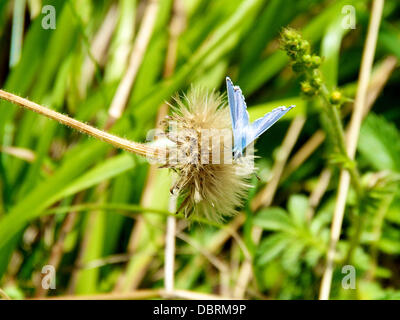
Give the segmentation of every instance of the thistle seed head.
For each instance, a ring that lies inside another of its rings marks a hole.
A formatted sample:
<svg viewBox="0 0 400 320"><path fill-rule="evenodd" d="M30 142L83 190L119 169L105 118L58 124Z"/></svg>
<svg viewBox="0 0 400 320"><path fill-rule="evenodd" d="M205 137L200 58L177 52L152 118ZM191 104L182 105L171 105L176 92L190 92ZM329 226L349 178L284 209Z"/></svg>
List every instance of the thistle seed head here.
<svg viewBox="0 0 400 320"><path fill-rule="evenodd" d="M178 211L182 211L187 218L194 213L214 221L221 222L224 216L232 216L237 212L237 208L241 206L250 186L248 180L254 171L253 155L246 155L235 161L232 155L232 130L229 112L224 97L214 92L208 92L204 89L193 87L185 97L175 99L176 104L172 108L172 115L163 121L165 134L175 145L169 148L167 162L165 166L171 168L179 174L177 180L170 192L179 194L181 200Z"/></svg>

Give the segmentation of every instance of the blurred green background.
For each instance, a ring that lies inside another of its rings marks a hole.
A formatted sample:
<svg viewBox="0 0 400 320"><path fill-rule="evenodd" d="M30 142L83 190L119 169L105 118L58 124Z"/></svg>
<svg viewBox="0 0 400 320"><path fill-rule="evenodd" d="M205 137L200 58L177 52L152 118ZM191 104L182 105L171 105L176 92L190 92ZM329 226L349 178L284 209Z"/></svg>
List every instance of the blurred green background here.
<svg viewBox="0 0 400 320"><path fill-rule="evenodd" d="M259 180L254 179L245 206L239 215L220 226L206 221L189 223L178 218L175 263L175 287L190 292L254 299L317 299L324 265L340 169L329 161L332 145L329 139L324 140L326 127L319 98L307 99L301 95L299 78L291 70L288 56L279 48L279 34L285 26L295 27L311 43L313 51L322 57L322 74L329 88L338 88L350 99L354 98L370 13L371 1L283 0L162 0L158 1L124 0L70 0L66 1L2 0L0 4L0 88L132 140L144 142L148 131L156 126L164 102L177 93L184 93L192 83L225 92L226 75L242 88L252 120L278 106L293 104L297 106L256 143ZM4 101L0 101L0 289L11 298L80 295L115 293L144 298L159 297L158 289L164 286L163 276L166 221L171 181L167 170L151 168L144 158L114 149L108 145ZM330 296L335 299L400 299L400 194L397 185L381 194L374 207L363 213L359 236L355 239L354 192L350 189ZM400 80L397 60L400 56L400 1L386 0L376 51L372 78L380 90L369 102L372 108L362 125L356 160L365 184L371 184L384 172L395 175L400 173L400 106L398 101ZM271 205L256 211L251 204L274 177L282 143L289 126L295 134L271 201ZM129 97L121 117L111 126L108 113L119 86L131 71ZM42 267L50 264L56 269L56 289L45 290L42 286ZM342 265L354 265L357 279L355 289L343 289ZM356 29L344 29L342 23L348 13L341 11L346 4L355 7ZM56 29L44 29L42 23L50 11L41 12L46 4L55 8ZM250 262L253 276L243 287L239 275L245 262ZM253 242L251 234L254 225L263 228L259 244ZM342 107L344 124L348 122L351 101ZM311 144L311 151L304 150Z"/></svg>

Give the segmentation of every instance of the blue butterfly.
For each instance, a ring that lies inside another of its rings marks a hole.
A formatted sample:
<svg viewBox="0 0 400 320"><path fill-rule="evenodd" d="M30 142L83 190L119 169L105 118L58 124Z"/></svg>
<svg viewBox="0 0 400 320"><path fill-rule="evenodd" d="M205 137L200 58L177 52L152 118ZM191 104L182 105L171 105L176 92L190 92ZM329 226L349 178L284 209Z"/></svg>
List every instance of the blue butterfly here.
<svg viewBox="0 0 400 320"><path fill-rule="evenodd" d="M256 120L250 124L249 121L249 115L247 111L247 108L244 97L241 90L238 86L234 86L230 78L226 77L227 88L228 96L234 140L233 154L235 159L239 158L243 154L243 150L251 143L267 130L284 115L291 109L295 106L294 105L287 107L281 106L264 115L263 117Z"/></svg>

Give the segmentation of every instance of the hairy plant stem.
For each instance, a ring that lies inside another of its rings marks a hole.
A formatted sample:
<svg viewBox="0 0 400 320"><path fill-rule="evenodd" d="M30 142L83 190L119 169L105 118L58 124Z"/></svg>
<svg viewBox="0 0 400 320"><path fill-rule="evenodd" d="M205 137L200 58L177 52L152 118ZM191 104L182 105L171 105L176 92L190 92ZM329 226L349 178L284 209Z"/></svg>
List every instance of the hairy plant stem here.
<svg viewBox="0 0 400 320"><path fill-rule="evenodd" d="M349 157L346 147L345 133L340 115L339 106L331 104L329 97L330 97L330 93L325 84L321 85L321 96L325 103L324 108L334 131L334 140L337 148L340 153L350 164L344 168L350 173L351 181L357 195L358 207L360 207L364 191L361 182L360 175L357 168L354 163ZM345 259L346 263L350 263L352 255L360 240L362 228L362 219L358 213L355 217L355 231L350 242L350 246Z"/></svg>
<svg viewBox="0 0 400 320"><path fill-rule="evenodd" d="M108 143L116 147L127 151L133 153L144 156L149 156L156 159L160 154L160 150L152 148L144 144L137 143L114 135L91 126L72 118L48 108L35 103L31 101L5 91L0 90L0 99L3 99L29 110L33 111L63 124L98 139Z"/></svg>
<svg viewBox="0 0 400 320"><path fill-rule="evenodd" d="M330 94L325 84L323 84L321 88L320 94L324 101L325 102L324 107L326 113L334 131L334 140L336 144L337 148L343 157L351 161L346 150L345 134L340 115L339 111L338 106L332 105L329 98ZM355 165L351 164L345 168L349 173L355 190L357 194L359 201L364 193L363 192L360 175Z"/></svg>
<svg viewBox="0 0 400 320"><path fill-rule="evenodd" d="M350 245L345 258L345 263L343 264L351 264L351 259L352 261L353 254L358 245L359 244L362 232L362 228L364 223L364 219L360 214L360 212L357 212L354 217L354 220L353 225L355 229L352 236L351 237L350 241Z"/></svg>

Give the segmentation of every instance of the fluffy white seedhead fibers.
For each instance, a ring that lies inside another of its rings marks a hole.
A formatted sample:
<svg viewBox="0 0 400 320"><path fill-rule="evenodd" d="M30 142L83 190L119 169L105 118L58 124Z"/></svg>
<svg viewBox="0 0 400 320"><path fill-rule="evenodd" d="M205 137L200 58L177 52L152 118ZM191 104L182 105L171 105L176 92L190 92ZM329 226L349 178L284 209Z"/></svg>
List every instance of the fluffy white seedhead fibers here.
<svg viewBox="0 0 400 320"><path fill-rule="evenodd" d="M235 161L232 156L232 132L230 116L224 97L200 88L192 88L186 97L175 99L176 105L172 107L172 114L164 121L165 129L165 134L175 145L169 149L166 167L171 168L178 173L178 179L171 192L180 194L181 203L178 210L183 212L187 218L194 213L205 217L211 220L220 222L224 216L233 216L242 204L249 188L248 179L254 170L253 161L253 156L244 156Z"/></svg>

